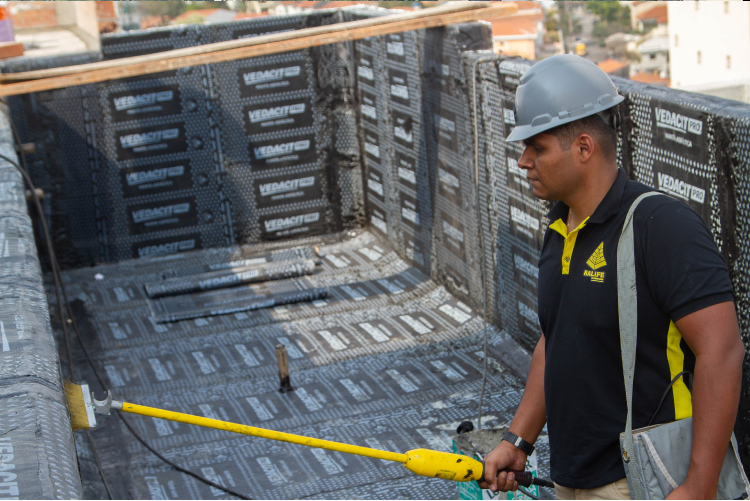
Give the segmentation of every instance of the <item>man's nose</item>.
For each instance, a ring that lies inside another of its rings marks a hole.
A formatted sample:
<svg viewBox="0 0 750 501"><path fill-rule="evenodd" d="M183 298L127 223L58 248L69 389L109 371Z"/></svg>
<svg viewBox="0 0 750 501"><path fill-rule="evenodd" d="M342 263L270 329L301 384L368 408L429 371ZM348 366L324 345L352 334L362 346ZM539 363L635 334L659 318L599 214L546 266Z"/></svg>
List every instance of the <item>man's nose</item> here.
<svg viewBox="0 0 750 501"><path fill-rule="evenodd" d="M530 158L529 151L530 147L527 146L518 162L518 167L525 170L533 169L533 163Z"/></svg>

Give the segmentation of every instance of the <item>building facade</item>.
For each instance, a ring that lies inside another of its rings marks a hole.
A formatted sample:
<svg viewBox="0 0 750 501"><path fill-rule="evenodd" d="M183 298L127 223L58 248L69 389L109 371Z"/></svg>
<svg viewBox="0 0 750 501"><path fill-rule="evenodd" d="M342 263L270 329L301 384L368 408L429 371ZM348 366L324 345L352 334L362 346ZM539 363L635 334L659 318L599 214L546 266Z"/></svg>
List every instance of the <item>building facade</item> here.
<svg viewBox="0 0 750 501"><path fill-rule="evenodd" d="M671 68L671 80L674 87L689 90L695 86L708 87L714 86L718 87L742 80L750 78L750 4L745 2L727 1L714 1L710 2L668 2L669 47Z"/></svg>

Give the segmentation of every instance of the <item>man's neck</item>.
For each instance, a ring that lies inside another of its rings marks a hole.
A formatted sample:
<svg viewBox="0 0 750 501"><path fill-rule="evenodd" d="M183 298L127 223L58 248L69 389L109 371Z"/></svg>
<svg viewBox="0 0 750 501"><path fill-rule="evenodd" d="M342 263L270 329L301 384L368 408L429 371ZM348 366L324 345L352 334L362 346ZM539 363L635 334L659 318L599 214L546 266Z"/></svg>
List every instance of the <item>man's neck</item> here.
<svg viewBox="0 0 750 501"><path fill-rule="evenodd" d="M569 232L576 228L585 220L593 214L614 183L618 175L618 171L616 168L612 169L607 168L598 170L595 175L588 176L583 182L578 189L563 201L569 208L570 212L567 222Z"/></svg>

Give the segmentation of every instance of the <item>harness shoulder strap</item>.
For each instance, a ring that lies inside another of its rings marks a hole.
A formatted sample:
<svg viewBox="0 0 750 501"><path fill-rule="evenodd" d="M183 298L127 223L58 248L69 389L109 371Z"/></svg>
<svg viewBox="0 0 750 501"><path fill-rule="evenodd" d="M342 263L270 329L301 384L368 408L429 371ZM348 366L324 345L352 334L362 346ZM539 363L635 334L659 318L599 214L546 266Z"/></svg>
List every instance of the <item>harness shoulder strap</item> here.
<svg viewBox="0 0 750 501"><path fill-rule="evenodd" d="M627 404L627 416L622 455L628 469L628 476L636 499L643 499L643 491L634 457L634 445L632 433L632 395L637 341L637 300L633 226L633 216L636 209L642 200L648 197L661 194L657 192L649 192L641 195L632 203L625 220L617 249L617 273L618 309L621 347Z"/></svg>

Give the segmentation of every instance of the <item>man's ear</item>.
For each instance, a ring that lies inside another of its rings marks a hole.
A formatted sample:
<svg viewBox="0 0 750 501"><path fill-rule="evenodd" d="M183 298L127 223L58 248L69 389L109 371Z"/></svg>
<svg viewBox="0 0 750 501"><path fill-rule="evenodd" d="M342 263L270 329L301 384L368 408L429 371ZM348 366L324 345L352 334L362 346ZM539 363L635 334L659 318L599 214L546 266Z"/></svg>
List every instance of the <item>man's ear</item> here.
<svg viewBox="0 0 750 501"><path fill-rule="evenodd" d="M578 137L573 143L573 147L572 149L574 154L580 163L585 163L590 160L598 146L591 135L585 133L578 136Z"/></svg>

